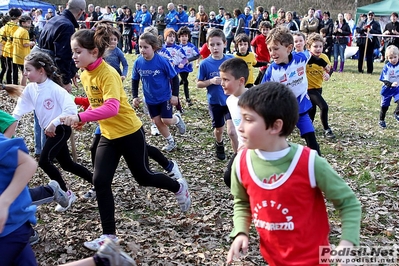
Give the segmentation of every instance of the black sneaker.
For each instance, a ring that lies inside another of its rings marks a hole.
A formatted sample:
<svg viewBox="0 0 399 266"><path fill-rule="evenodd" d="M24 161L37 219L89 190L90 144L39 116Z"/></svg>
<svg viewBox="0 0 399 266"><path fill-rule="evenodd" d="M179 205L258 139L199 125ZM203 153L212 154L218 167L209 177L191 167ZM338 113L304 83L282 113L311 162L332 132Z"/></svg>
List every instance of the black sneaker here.
<svg viewBox="0 0 399 266"><path fill-rule="evenodd" d="M215 142L216 155L218 159L223 160L225 160L226 156L225 155L225 151L223 142L222 141L219 145L219 143Z"/></svg>
<svg viewBox="0 0 399 266"><path fill-rule="evenodd" d="M38 232L35 230L33 230L32 234L29 239L30 245L33 245L38 243L40 239L39 236Z"/></svg>
<svg viewBox="0 0 399 266"><path fill-rule="evenodd" d="M188 99L187 97L186 102L188 106L192 106L193 104L191 99L189 97Z"/></svg>
<svg viewBox="0 0 399 266"><path fill-rule="evenodd" d="M335 137L335 136L331 129L326 129L324 134L326 138L334 139Z"/></svg>

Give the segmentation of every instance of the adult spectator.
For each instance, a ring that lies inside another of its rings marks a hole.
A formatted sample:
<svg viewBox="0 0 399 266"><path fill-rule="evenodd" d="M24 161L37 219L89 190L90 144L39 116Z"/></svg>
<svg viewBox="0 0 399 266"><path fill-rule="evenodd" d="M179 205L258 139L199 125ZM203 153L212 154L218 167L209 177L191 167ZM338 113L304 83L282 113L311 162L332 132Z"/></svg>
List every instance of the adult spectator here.
<svg viewBox="0 0 399 266"><path fill-rule="evenodd" d="M46 15L45 14L45 19L46 21L49 20L53 17L54 17L54 14L53 9L49 8Z"/></svg>
<svg viewBox="0 0 399 266"><path fill-rule="evenodd" d="M275 20L275 18L276 20L278 16L277 9L275 6L271 6L270 11L269 18L272 23L273 28L274 26L274 24L273 24Z"/></svg>
<svg viewBox="0 0 399 266"><path fill-rule="evenodd" d="M196 12L195 8L191 7L189 10L188 23L188 27L190 30L191 31L193 30L195 21L196 21Z"/></svg>
<svg viewBox="0 0 399 266"><path fill-rule="evenodd" d="M330 13L329 11L325 11L324 13L323 11L323 18L321 23L322 29L325 29L325 38L326 46L329 47L333 47L333 41L332 37L334 28L334 23L332 19L330 17ZM332 49L326 49L328 50L324 52L328 57L330 61L331 59L331 57Z"/></svg>
<svg viewBox="0 0 399 266"><path fill-rule="evenodd" d="M356 27L355 22L352 17L352 13L346 13L345 12L344 17L350 28L352 34L353 32L354 34L354 31Z"/></svg>
<svg viewBox="0 0 399 266"><path fill-rule="evenodd" d="M230 54L232 53L231 48L231 44L234 38L234 34L233 34L232 30L234 26L234 20L229 12L226 12L225 15L225 21L223 29L224 35L225 33L227 43L226 47L226 51L229 55Z"/></svg>
<svg viewBox="0 0 399 266"><path fill-rule="evenodd" d="M122 22L122 18L123 20L125 13L126 8L127 10L127 6L125 5L120 8L117 9L116 20L115 20L117 23L117 27L120 33L124 32L123 31L124 26ZM119 37L118 45L117 45L119 49L123 50L123 35L120 39Z"/></svg>
<svg viewBox="0 0 399 266"><path fill-rule="evenodd" d="M151 15L151 25L154 25L154 23L156 19L157 14L156 9L157 8L153 5L151 5L149 9L149 11Z"/></svg>
<svg viewBox="0 0 399 266"><path fill-rule="evenodd" d="M293 18L293 12L289 11L287 11L286 14L286 27L291 31L289 32L294 33L299 32L299 26Z"/></svg>
<svg viewBox="0 0 399 266"><path fill-rule="evenodd" d="M56 13L58 14L56 15L60 15L64 10L65 9L63 5L58 5L58 9Z"/></svg>
<svg viewBox="0 0 399 266"><path fill-rule="evenodd" d="M339 72L343 72L345 59L345 50L348 43L348 37L351 33L349 25L346 22L344 18L343 14L339 13L338 15L338 19L335 23L334 25L333 38L334 45L333 46L334 54L334 58L333 71L337 70L338 59L338 55L340 58L340 65Z"/></svg>
<svg viewBox="0 0 399 266"><path fill-rule="evenodd" d="M113 14L110 6L106 5L105 7L105 11L101 16L100 15L98 19L100 20L107 21L114 21L114 14Z"/></svg>
<svg viewBox="0 0 399 266"><path fill-rule="evenodd" d="M319 23L318 22L318 27L317 32L320 32L321 27L322 29L321 22L323 17L322 12L321 10L316 10L314 14L314 17L318 19Z"/></svg>
<svg viewBox="0 0 399 266"><path fill-rule="evenodd" d="M308 11L308 15L303 18L300 25L300 31L307 35L311 33L319 31L318 30L319 20L315 17L314 16L315 10L314 8L310 8Z"/></svg>
<svg viewBox="0 0 399 266"><path fill-rule="evenodd" d="M131 40L133 35L133 26L132 28L133 19L132 10L129 8L127 8L123 11L125 11L124 16L122 19L122 22L124 27L122 32L123 42L123 52L126 53L132 54L132 44Z"/></svg>
<svg viewBox="0 0 399 266"><path fill-rule="evenodd" d="M142 17L141 16L142 14L141 3L136 3L135 6L136 10L133 14L132 12L133 20L133 29L136 34L139 35L140 30L140 26Z"/></svg>
<svg viewBox="0 0 399 266"><path fill-rule="evenodd" d="M209 12L209 17L208 22L205 26L206 32L207 30L207 34L210 30L210 29L214 28L218 28L219 25L217 19L216 20L216 15L214 11L210 11L212 12Z"/></svg>
<svg viewBox="0 0 399 266"><path fill-rule="evenodd" d="M100 6L96 6L95 8L95 12L96 12L98 17L102 16L101 7Z"/></svg>
<svg viewBox="0 0 399 266"><path fill-rule="evenodd" d="M188 24L188 16L184 9L183 5L181 4L179 4L178 7L178 28L189 25Z"/></svg>
<svg viewBox="0 0 399 266"><path fill-rule="evenodd" d="M367 32L371 34L381 34L380 24L374 20L374 11L369 11L366 19L361 21L356 28L356 32L360 34L359 38L357 40L357 44L359 48L358 69L359 73L363 73L363 64L364 56L366 56L367 68L367 73L372 74L373 70L373 55L374 49L379 48L380 44L379 40L377 36L373 36L366 39ZM367 42L367 50L366 47L366 40Z"/></svg>
<svg viewBox="0 0 399 266"><path fill-rule="evenodd" d="M222 6L219 7L218 15L216 15L216 18L220 26L219 26L222 30L225 22L225 12L226 14L224 7Z"/></svg>
<svg viewBox="0 0 399 266"><path fill-rule="evenodd" d="M117 21L118 13L116 5L111 5L111 12L113 15L113 21Z"/></svg>
<svg viewBox="0 0 399 266"><path fill-rule="evenodd" d="M278 11L278 16L274 21L274 27L281 26L286 26L287 22L286 24L285 11L285 10L281 8Z"/></svg>
<svg viewBox="0 0 399 266"><path fill-rule="evenodd" d="M251 9L249 6L247 6L244 8L244 12L245 32L249 37L250 34L250 30L249 30L251 19L252 21Z"/></svg>
<svg viewBox="0 0 399 266"><path fill-rule="evenodd" d="M398 13L394 12L392 12L390 18L390 22L386 24L385 29L384 27L383 35L399 35L399 30ZM384 37L384 41L385 47L389 46L390 45L394 45L398 47L399 49L399 38L397 37Z"/></svg>
<svg viewBox="0 0 399 266"><path fill-rule="evenodd" d="M71 36L75 33L75 29L79 27L77 20L83 13L86 7L86 0L69 0L66 9L58 16L56 16L47 22L42 31L36 46L32 50L40 50L50 55L53 59L62 77L63 85L68 92L71 92L72 87L71 80L74 79L77 71L75 64L72 58L72 52L70 44Z"/></svg>
<svg viewBox="0 0 399 266"><path fill-rule="evenodd" d="M262 21L266 21L270 23L272 26L272 22L270 18L269 13L267 10L265 10L262 15Z"/></svg>
<svg viewBox="0 0 399 266"><path fill-rule="evenodd" d="M158 11L157 14L155 21L155 27L157 28L159 36L160 36L163 41L163 39L164 31L166 27L165 18L164 7L162 6L158 6L157 11Z"/></svg>
<svg viewBox="0 0 399 266"><path fill-rule="evenodd" d="M146 4L142 4L141 7L141 16L140 29L139 34L142 34L144 31L144 29L150 26L151 26L151 15L147 8L147 6Z"/></svg>
<svg viewBox="0 0 399 266"><path fill-rule="evenodd" d="M205 26L208 20L209 19L207 14L205 12L204 7L203 5L199 5L198 9L198 13L196 15L196 19L200 21L200 34L199 38L200 46L202 47L203 44L206 43L206 33Z"/></svg>
<svg viewBox="0 0 399 266"><path fill-rule="evenodd" d="M95 8L93 4L89 4L88 7L88 9L86 21L86 27L89 29L91 29L98 20L98 15L95 11Z"/></svg>
<svg viewBox="0 0 399 266"><path fill-rule="evenodd" d="M293 18L298 25L299 26L300 26L301 20L300 20L296 11L293 11L292 15L293 13Z"/></svg>
<svg viewBox="0 0 399 266"><path fill-rule="evenodd" d="M45 26L46 22L45 18L43 17L43 13L42 9L37 9L35 12L35 16L34 21L33 23L35 27L35 31L40 35L41 31L42 31L44 26Z"/></svg>
<svg viewBox="0 0 399 266"><path fill-rule="evenodd" d="M233 14L234 18L235 28L233 31L235 31L235 36L236 36L241 33L245 33L244 29L243 28L245 25L245 17L244 15L239 8L237 8L233 10Z"/></svg>
<svg viewBox="0 0 399 266"><path fill-rule="evenodd" d="M178 14L176 10L175 11L175 6L173 3L169 3L167 6L168 12L169 10L168 14L166 14L165 18L166 28L171 28L175 30L177 33L178 29Z"/></svg>

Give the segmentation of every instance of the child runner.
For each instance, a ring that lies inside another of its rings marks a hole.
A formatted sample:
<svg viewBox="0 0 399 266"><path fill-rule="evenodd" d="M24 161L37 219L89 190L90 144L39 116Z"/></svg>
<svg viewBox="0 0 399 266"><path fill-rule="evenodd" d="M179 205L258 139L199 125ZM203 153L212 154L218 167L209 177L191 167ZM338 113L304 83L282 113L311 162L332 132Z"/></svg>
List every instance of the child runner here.
<svg viewBox="0 0 399 266"><path fill-rule="evenodd" d="M308 78L308 94L312 103L312 107L309 111L309 116L313 123L315 117L316 111L316 106L320 107L320 117L324 130L324 136L331 139L335 138L335 136L328 124L328 105L322 96L322 85L323 81L329 80L331 71L331 64L327 56L323 52L323 38L320 34L316 33L311 33L307 38L307 48L311 54L315 57L320 58L326 62L328 66L324 67L324 68L316 64L312 63L308 63L306 69L306 74Z"/></svg>
<svg viewBox="0 0 399 266"><path fill-rule="evenodd" d="M0 157L0 208L2 211L0 214L0 249L3 255L0 258L0 265L23 265L36 266L37 262L29 241L31 235L33 230L30 224L36 224L36 206L32 205L32 201L29 194L27 185L37 168L36 162L28 154L28 150L23 140L19 138L9 139L0 133L0 148L1 152ZM114 242L108 240L93 257L67 264L70 266L90 266L121 265L132 266L137 264L126 253L122 252Z"/></svg>
<svg viewBox="0 0 399 266"><path fill-rule="evenodd" d="M31 27L32 19L29 15L22 15L19 20L20 27L14 32L13 39L13 70L11 70L17 74L20 69L22 72L21 85L26 86L26 77L23 73L24 58L30 53L31 47L35 46L35 42L31 41L30 42L29 31Z"/></svg>
<svg viewBox="0 0 399 266"><path fill-rule="evenodd" d="M113 177L119 163L121 156L123 156L136 181L142 186L152 186L168 190L174 193L182 212L186 212L191 204L187 181L181 177L176 180L164 174L152 172L149 168L147 151L148 147L145 141L145 136L142 123L129 103L120 77L116 70L103 61L102 57L109 42L109 38L112 32L111 25L98 25L95 31L87 29L78 30L71 38L72 56L77 67L86 69L81 75L81 80L90 102L91 109L81 113L62 118L63 124L78 126L85 122L94 121L99 122L102 135L96 153L93 180L97 196L97 200L103 232L99 238L84 243L85 247L92 250L97 250L107 237L117 241L115 220L114 213L115 209L112 188ZM150 46L140 39L143 57L154 50ZM159 155L163 157L165 162L169 162L159 151ZM145 33L140 36L145 36L149 33ZM171 65L165 60L169 66Z"/></svg>
<svg viewBox="0 0 399 266"><path fill-rule="evenodd" d="M65 208L58 204L55 211L66 211L77 198L71 190L68 190L60 172L53 163L54 158L56 158L62 169L85 179L87 182L92 183L92 174L89 170L73 161L70 155L67 142L71 134L71 126L61 124L60 117L77 113L77 108L67 91L62 86L61 76L56 73L56 68L50 56L41 52L34 52L27 56L24 63L24 75L26 75L30 82L25 88L22 96L18 99L17 104L13 112L13 116L18 120L25 114L35 110L40 126L45 132L47 139L44 145L39 161L39 165L50 178L57 181L62 189L67 192L69 199L69 205Z"/></svg>
<svg viewBox="0 0 399 266"><path fill-rule="evenodd" d="M182 27L178 30L177 34L178 40L179 38L180 45L183 49L187 57L189 63L185 64L184 68L180 71L181 83L183 84L184 92L186 100L187 105L191 106L192 105L192 101L189 95L189 86L188 77L189 73L193 72L193 67L191 62L198 59L200 55L197 47L189 41L191 38L191 33L190 29L186 26L183 27Z"/></svg>
<svg viewBox="0 0 399 266"><path fill-rule="evenodd" d="M236 47L236 52L234 54L235 57L238 57L244 60L247 64L247 66L249 70L249 75L247 78L247 82L245 85L248 89L254 85L254 67L265 66L267 66L269 62L258 62L254 53L250 51L250 41L249 36L244 33L242 33L237 35L234 39Z"/></svg>
<svg viewBox="0 0 399 266"><path fill-rule="evenodd" d="M176 125L180 134L185 134L186 127L179 113L173 115L173 110L172 105L177 105L178 99L179 81L177 73L172 66L166 59L155 52L159 47L159 41L152 33L146 33L139 38L141 56L135 61L132 72L132 79L133 103L135 107L139 106L140 100L138 97L138 89L140 78L143 85L143 92L150 116L157 127L168 143L161 149L169 152L176 148L177 146L169 130L169 125ZM172 37L165 36L167 39ZM166 32L173 29L167 29Z"/></svg>
<svg viewBox="0 0 399 266"><path fill-rule="evenodd" d="M238 137L238 147L237 151L240 151L243 147L243 143L238 131L238 127L241 122L242 117L241 116L240 109L238 105L238 101L240 97L247 89L245 86L249 75L249 70L247 64L243 59L239 58L233 58L223 62L219 68L220 76L222 80L221 83L225 94L229 96L226 101L231 117L236 132ZM226 170L224 174L224 181L226 185L230 188L231 182L231 167L235 157L237 153L234 154L228 163ZM244 32L243 35L247 36ZM237 37L241 35L240 33Z"/></svg>
<svg viewBox="0 0 399 266"><path fill-rule="evenodd" d="M218 159L223 160L226 158L223 138L223 134L226 123L227 126L227 131L234 153L237 153L238 142L237 137L226 102L227 97L224 93L221 84L221 80L219 72L219 66L225 61L233 57L232 55L226 55L223 53L226 43L226 38L222 30L214 28L210 31L207 37L207 44L212 55L201 61L198 74L197 88L207 88L207 96L208 106L212 120L212 127L214 128L215 144L216 155Z"/></svg>
<svg viewBox="0 0 399 266"><path fill-rule="evenodd" d="M272 24L270 22L266 21L262 21L259 25L259 30L261 34L257 35L251 42L251 50L255 53L257 61L261 62L265 62L269 63L270 61L270 55L266 42L266 38L269 32L272 28ZM260 68L258 75L254 83L256 85L260 83L267 68L267 66L265 66Z"/></svg>
<svg viewBox="0 0 399 266"><path fill-rule="evenodd" d="M307 146L316 150L320 154L319 146L317 142L312 122L309 117L308 111L312 106L308 94L307 95L308 82L306 74L306 64L314 62L325 67L326 63L323 60L314 58L307 52L303 53L303 52L292 53L294 42L293 37L289 31L289 30L283 27L277 27L270 31L266 40L271 57L274 62L271 65L267 70L263 78L262 83L270 81L274 81L289 85L290 88L294 93L297 98L299 106L299 119L297 123L297 126L300 131L301 137L305 139Z"/></svg>
<svg viewBox="0 0 399 266"><path fill-rule="evenodd" d="M171 28L169 28L165 30L164 34L164 38L165 42L164 46L169 52L173 61L173 65L175 69L177 74L178 74L183 71L185 66L188 62L187 57L183 48L175 43L177 38L177 34L175 30ZM178 111L183 114L183 110L178 97L178 103L176 106L177 111Z"/></svg>
<svg viewBox="0 0 399 266"><path fill-rule="evenodd" d="M380 117L379 126L384 129L386 128L386 124L385 119L386 113L390 105L391 99L394 98L394 101L397 105L394 114L395 120L399 121L399 76L399 65L398 61L399 57L399 49L395 45L391 45L386 48L385 57L388 61L384 66L382 72L380 76L380 80L384 83L381 90L380 94L382 95L381 104Z"/></svg>
<svg viewBox="0 0 399 266"><path fill-rule="evenodd" d="M260 237L260 253L269 265L319 265L320 246L329 246L329 225L324 196L331 201L340 214L342 226L341 238L337 250L359 244L361 212L361 206L354 193L346 183L333 169L326 160L318 156L315 151L297 144L287 142L287 138L293 130L298 119L298 106L296 97L287 86L274 82L268 82L252 88L243 94L238 103L241 110L242 119L239 129L245 148L237 154L232 169L231 191L234 197L234 228L230 235L234 240L228 253L227 264L239 257L241 251L245 254L248 248L250 224L252 219ZM272 58L277 55L272 51ZM269 49L275 50L272 44Z"/></svg>
<svg viewBox="0 0 399 266"><path fill-rule="evenodd" d="M126 59L121 49L117 47L117 45L121 36L120 32L115 28L113 28L111 37L110 38L110 43L105 54L104 59L107 63L117 70L118 74L122 77L121 78L123 82L126 78L128 71L128 64ZM122 63L122 71L120 67L120 66Z"/></svg>
<svg viewBox="0 0 399 266"><path fill-rule="evenodd" d="M294 51L297 53L304 52L306 47L305 48L306 43L306 39L305 35L301 32L297 32L293 34L294 46Z"/></svg>

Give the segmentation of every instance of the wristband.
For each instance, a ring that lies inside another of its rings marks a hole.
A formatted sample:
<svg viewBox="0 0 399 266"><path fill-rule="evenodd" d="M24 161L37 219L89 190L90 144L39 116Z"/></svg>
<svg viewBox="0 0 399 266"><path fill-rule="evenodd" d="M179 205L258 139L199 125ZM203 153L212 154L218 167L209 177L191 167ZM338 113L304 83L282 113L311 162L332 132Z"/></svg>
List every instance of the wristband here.
<svg viewBox="0 0 399 266"><path fill-rule="evenodd" d="M77 114L79 121L80 122L81 122L81 118L79 114Z"/></svg>

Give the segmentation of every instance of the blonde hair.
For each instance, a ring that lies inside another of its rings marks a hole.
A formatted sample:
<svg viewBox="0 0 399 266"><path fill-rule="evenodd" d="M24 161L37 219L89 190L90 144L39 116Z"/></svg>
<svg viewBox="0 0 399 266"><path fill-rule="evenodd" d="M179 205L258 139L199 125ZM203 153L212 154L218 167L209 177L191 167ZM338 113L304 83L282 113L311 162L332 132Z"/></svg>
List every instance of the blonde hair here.
<svg viewBox="0 0 399 266"><path fill-rule="evenodd" d="M394 45L390 45L386 48L385 55L385 56L394 55L399 55L399 51L398 47L397 47Z"/></svg>

